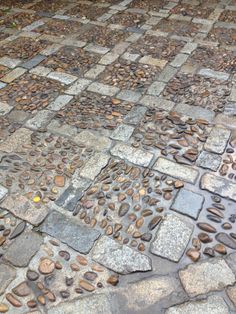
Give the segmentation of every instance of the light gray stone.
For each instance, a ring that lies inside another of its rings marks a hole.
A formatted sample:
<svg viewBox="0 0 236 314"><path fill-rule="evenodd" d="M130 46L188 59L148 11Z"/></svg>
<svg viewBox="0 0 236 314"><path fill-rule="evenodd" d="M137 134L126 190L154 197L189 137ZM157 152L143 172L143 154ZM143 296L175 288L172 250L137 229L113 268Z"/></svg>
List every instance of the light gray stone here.
<svg viewBox="0 0 236 314"><path fill-rule="evenodd" d="M135 125L139 123L143 117L145 113L147 110L147 108L140 106L135 106L126 116L124 119L124 122Z"/></svg>
<svg viewBox="0 0 236 314"><path fill-rule="evenodd" d="M204 146L205 150L209 151L214 153L221 154L223 153L226 147L228 141L230 137L231 132L227 129L219 126L215 126L211 131Z"/></svg>
<svg viewBox="0 0 236 314"><path fill-rule="evenodd" d="M167 61L166 60L154 58L150 56L143 56L139 61L139 63L146 64L158 67L161 69L163 69L167 63Z"/></svg>
<svg viewBox="0 0 236 314"><path fill-rule="evenodd" d="M206 151L202 151L199 156L196 163L198 167L199 166L203 168L208 169L209 169L213 171L217 171L220 166L221 162L222 159L220 155L212 153L210 153Z"/></svg>
<svg viewBox="0 0 236 314"><path fill-rule="evenodd" d="M87 314L112 314L111 305L109 298L107 294L94 294L76 300L71 302L65 302L61 303L56 306L49 309L48 309L47 313L50 314L70 314L74 313Z"/></svg>
<svg viewBox="0 0 236 314"><path fill-rule="evenodd" d="M13 195L10 195L5 198L1 204L2 208L7 210L17 217L27 221L31 224L35 226L39 225L45 218L46 217L48 213L48 209L42 206L40 209L35 210L35 208L33 204L23 195L17 194Z"/></svg>
<svg viewBox="0 0 236 314"><path fill-rule="evenodd" d="M210 173L207 173L202 176L201 180L200 185L202 189L207 190L211 192L219 195L226 198L236 201L236 184L231 181L226 179L222 177L220 177Z"/></svg>
<svg viewBox="0 0 236 314"><path fill-rule="evenodd" d="M156 81L158 82L153 82L149 88L148 89L148 94L155 96L159 96L162 92L164 89L166 85L164 82L160 82Z"/></svg>
<svg viewBox="0 0 236 314"><path fill-rule="evenodd" d="M32 118L27 121L25 126L32 129L36 130L40 128L44 127L47 125L54 115L54 113L48 110L41 110Z"/></svg>
<svg viewBox="0 0 236 314"><path fill-rule="evenodd" d="M234 304L234 305L236 309L236 284L232 287L228 287L226 291L227 291L227 294L233 304Z"/></svg>
<svg viewBox="0 0 236 314"><path fill-rule="evenodd" d="M88 87L88 91L94 92L97 93L108 96L113 96L119 92L119 88L112 86L111 86L96 82L94 82Z"/></svg>
<svg viewBox="0 0 236 314"><path fill-rule="evenodd" d="M66 124L61 124L60 122L56 120L52 120L48 126L47 125L47 129L53 133L56 133L63 136L74 137L77 135L77 128L73 126Z"/></svg>
<svg viewBox="0 0 236 314"><path fill-rule="evenodd" d="M181 50L182 53L187 54L191 54L197 47L198 46L197 43L191 42L186 43L185 45Z"/></svg>
<svg viewBox="0 0 236 314"><path fill-rule="evenodd" d="M200 75L221 80L228 80L229 76L230 75L224 72L216 71L209 69L205 68L203 69L202 69L198 72L199 74Z"/></svg>
<svg viewBox="0 0 236 314"><path fill-rule="evenodd" d="M229 101L236 102L236 86L233 86L232 91L231 89L231 93L229 97Z"/></svg>
<svg viewBox="0 0 236 314"><path fill-rule="evenodd" d="M78 79L74 84L69 87L70 88L66 90L66 93L72 95L77 95L83 91L91 82L90 80L81 78L82 79Z"/></svg>
<svg viewBox="0 0 236 314"><path fill-rule="evenodd" d="M1 281L0 290L0 295L2 295L5 291L5 290L14 279L15 279L16 275L16 270L12 267L8 265L4 264L1 261L0 268L0 283Z"/></svg>
<svg viewBox="0 0 236 314"><path fill-rule="evenodd" d="M187 246L191 236L194 228L193 224L189 222L186 218L180 217L174 214L167 214L164 219L159 226L154 240L151 244L150 249L151 253L162 257L175 262L178 262L181 258Z"/></svg>
<svg viewBox="0 0 236 314"><path fill-rule="evenodd" d="M182 214L184 214L192 218L197 219L202 208L204 201L204 197L201 195L184 188L182 188L178 193L175 198L173 204L171 205L171 209L176 211Z"/></svg>
<svg viewBox="0 0 236 314"><path fill-rule="evenodd" d="M143 97L139 102L144 105L151 108L155 108L162 109L166 111L168 111L172 110L175 104L174 102L167 100L161 97L158 97L147 95Z"/></svg>
<svg viewBox="0 0 236 314"><path fill-rule="evenodd" d="M223 259L216 258L211 260L189 265L184 269L179 272L180 279L183 285L186 292L192 297L208 293L212 291L222 290L225 286L232 285L235 281L235 276L232 271L227 264Z"/></svg>
<svg viewBox="0 0 236 314"><path fill-rule="evenodd" d="M94 180L101 171L107 164L110 158L108 155L101 153L97 153L91 157L86 163L84 167L82 169L80 173L81 177L88 178L86 179Z"/></svg>
<svg viewBox="0 0 236 314"><path fill-rule="evenodd" d="M21 63L21 60L19 59L13 59L6 56L5 56L1 58L0 59L0 65L2 65L9 68L13 69L14 68Z"/></svg>
<svg viewBox="0 0 236 314"><path fill-rule="evenodd" d="M127 52L126 52L120 57L126 60L131 61L133 62L137 60L140 56L139 54L135 54Z"/></svg>
<svg viewBox="0 0 236 314"><path fill-rule="evenodd" d="M153 169L165 174L169 175L184 181L194 184L198 178L199 174L198 170L195 169L184 165L179 164L171 160L167 159L163 157L159 157L153 168Z"/></svg>
<svg viewBox="0 0 236 314"><path fill-rule="evenodd" d="M46 77L52 70L46 67L42 66L38 66L30 70L30 73L40 76Z"/></svg>
<svg viewBox="0 0 236 314"><path fill-rule="evenodd" d="M113 52L109 52L103 56L100 60L99 63L104 65L108 65L114 62L115 60L119 58L119 54L117 54Z"/></svg>
<svg viewBox="0 0 236 314"><path fill-rule="evenodd" d="M8 113L12 110L12 107L10 106L5 102L0 102L0 116L4 115Z"/></svg>
<svg viewBox="0 0 236 314"><path fill-rule="evenodd" d="M4 88L6 85L5 83L1 82L0 83L0 89Z"/></svg>
<svg viewBox="0 0 236 314"><path fill-rule="evenodd" d="M18 68L13 69L12 71L8 73L4 76L1 78L1 82L2 81L6 83L10 83L24 74L27 70L23 68L18 67Z"/></svg>
<svg viewBox="0 0 236 314"><path fill-rule="evenodd" d="M4 259L13 265L17 267L24 267L28 266L29 263L33 256L38 252L40 247L43 242L43 239L41 235L35 232L29 231L23 233L12 242L9 246L6 253L4 255Z"/></svg>
<svg viewBox="0 0 236 314"><path fill-rule="evenodd" d="M70 74L65 73L56 71L52 72L51 72L46 76L51 79L56 80L64 84L69 85L78 79L77 78L77 77Z"/></svg>
<svg viewBox="0 0 236 314"><path fill-rule="evenodd" d="M110 269L118 273L123 274L127 274L138 271L148 271L152 269L151 260L149 257L136 251L125 245L121 245L116 241L106 236L102 236L97 242L92 250L92 259L97 262Z"/></svg>
<svg viewBox="0 0 236 314"><path fill-rule="evenodd" d="M189 56L187 55L189 54L178 53L180 54L177 54L173 61L172 61L170 65L174 67L179 67L186 62Z"/></svg>
<svg viewBox="0 0 236 314"><path fill-rule="evenodd" d="M111 50L109 48L97 45L90 43L92 44L88 44L84 49L87 51L92 52L99 54L105 54Z"/></svg>
<svg viewBox="0 0 236 314"><path fill-rule="evenodd" d="M69 218L66 216L56 211L51 212L40 226L40 231L46 233L62 242L66 244L75 250L83 254L87 254L89 252L100 235L100 233L98 230L89 228L87 226L81 225L79 221L73 218Z"/></svg>
<svg viewBox="0 0 236 314"><path fill-rule="evenodd" d="M199 107L195 106L192 106L184 103L180 103L176 105L175 110L177 112L190 117L194 119L204 119L210 122L213 121L215 115L214 112L204 108L201 108L199 111Z"/></svg>
<svg viewBox="0 0 236 314"><path fill-rule="evenodd" d="M0 184L0 201L7 195L8 191L5 187Z"/></svg>
<svg viewBox="0 0 236 314"><path fill-rule="evenodd" d="M32 132L31 130L24 128L20 128L10 136L2 143L0 145L0 151L3 151L7 153L11 153L16 151L18 146L19 147L20 147L25 143L30 141Z"/></svg>
<svg viewBox="0 0 236 314"><path fill-rule="evenodd" d="M214 296L210 296L206 299L198 301L192 301L188 302L169 308L166 312L166 314L218 314L230 314L228 307L223 298L219 296L213 295Z"/></svg>
<svg viewBox="0 0 236 314"><path fill-rule="evenodd" d="M86 72L84 76L87 78L92 79L94 79L105 70L105 66L101 65L95 65L95 66L90 69L90 70Z"/></svg>
<svg viewBox="0 0 236 314"><path fill-rule="evenodd" d="M167 65L164 69L160 74L158 77L158 80L166 83L169 82L172 77L177 73L177 69L171 66Z"/></svg>
<svg viewBox="0 0 236 314"><path fill-rule="evenodd" d="M142 95L141 93L130 90L122 90L117 96L118 99L124 100L130 102L134 102L134 103L138 101L141 97Z"/></svg>
<svg viewBox="0 0 236 314"><path fill-rule="evenodd" d="M110 137L111 138L115 140L124 141L128 141L132 134L135 128L129 125L121 124L113 131Z"/></svg>
<svg viewBox="0 0 236 314"><path fill-rule="evenodd" d="M104 136L100 136L92 133L92 132L86 130L79 133L79 134L75 136L73 140L77 143L81 143L93 148L98 151L108 150L111 145L111 140L108 138Z"/></svg>
<svg viewBox="0 0 236 314"><path fill-rule="evenodd" d="M227 255L225 260L226 260L227 263L232 270L235 275L236 275L236 253L232 253L228 255Z"/></svg>
<svg viewBox="0 0 236 314"><path fill-rule="evenodd" d="M46 57L46 56L41 55L37 55L35 56L21 65L22 67L27 69L31 69L36 66L43 61Z"/></svg>
<svg viewBox="0 0 236 314"><path fill-rule="evenodd" d="M58 96L53 102L49 103L51 104L47 107L49 110L58 111L61 109L73 99L73 96L65 95L62 95Z"/></svg>
<svg viewBox="0 0 236 314"><path fill-rule="evenodd" d="M149 152L143 151L143 150L132 147L131 146L124 143L118 142L111 150L111 154L118 157L122 159L125 159L132 163L142 166L147 167L150 163L153 157L153 154Z"/></svg>
<svg viewBox="0 0 236 314"><path fill-rule="evenodd" d="M55 43L51 45L46 47L45 49L41 51L41 54L47 56L48 56L58 51L62 46L62 45Z"/></svg>

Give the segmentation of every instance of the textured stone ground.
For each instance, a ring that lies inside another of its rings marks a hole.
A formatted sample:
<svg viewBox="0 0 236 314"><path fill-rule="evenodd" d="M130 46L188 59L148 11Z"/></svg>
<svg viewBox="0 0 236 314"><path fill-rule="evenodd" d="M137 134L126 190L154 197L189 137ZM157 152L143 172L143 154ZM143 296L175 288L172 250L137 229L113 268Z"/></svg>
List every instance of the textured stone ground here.
<svg viewBox="0 0 236 314"><path fill-rule="evenodd" d="M97 314L139 313L212 314L236 313L236 75L236 0L169 0L106 0L102 1L52 0L0 0L0 313Z"/></svg>

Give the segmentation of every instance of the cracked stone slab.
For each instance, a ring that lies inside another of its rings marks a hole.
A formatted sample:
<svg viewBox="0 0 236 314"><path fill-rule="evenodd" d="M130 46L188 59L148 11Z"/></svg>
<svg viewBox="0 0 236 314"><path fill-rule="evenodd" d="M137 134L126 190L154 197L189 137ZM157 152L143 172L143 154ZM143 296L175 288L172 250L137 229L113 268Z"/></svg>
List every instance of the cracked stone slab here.
<svg viewBox="0 0 236 314"><path fill-rule="evenodd" d="M138 165L147 167L150 163L153 157L153 154L149 152L146 152L140 149L134 148L126 144L119 142L121 143L117 143L111 150L111 154L122 159L126 159L130 162Z"/></svg>
<svg viewBox="0 0 236 314"><path fill-rule="evenodd" d="M209 169L213 171L217 171L220 166L222 159L222 158L220 155L212 153L206 151L202 151L199 156L197 160L196 165L206 169Z"/></svg>
<svg viewBox="0 0 236 314"><path fill-rule="evenodd" d="M177 194L171 207L171 209L188 216L196 220L198 217L203 205L204 201L204 197L200 194L191 191L187 189L183 188Z"/></svg>
<svg viewBox="0 0 236 314"><path fill-rule="evenodd" d="M109 296L105 294L94 294L79 299L75 301L69 302L65 302L61 303L54 307L50 308L47 312L49 314L64 314L79 313L84 314L82 313L91 314L112 314L111 306L109 298Z"/></svg>
<svg viewBox="0 0 236 314"><path fill-rule="evenodd" d="M127 274L138 271L144 272L152 269L151 259L147 256L136 251L129 247L125 245L120 244L114 240L106 236L102 236L97 242L94 247L92 251L92 256L93 260L114 271L121 274Z"/></svg>
<svg viewBox="0 0 236 314"><path fill-rule="evenodd" d="M101 153L97 153L88 160L83 168L80 173L81 177L88 178L86 179L94 180L96 177L100 172L107 164L110 158L108 155Z"/></svg>
<svg viewBox="0 0 236 314"><path fill-rule="evenodd" d="M46 233L62 242L67 244L67 245L83 254L87 254L89 252L100 235L100 232L94 229L89 228L85 226L80 225L78 221L72 218L68 218L68 217L56 211L52 211L54 212L50 213L40 227L40 231Z"/></svg>
<svg viewBox="0 0 236 314"><path fill-rule="evenodd" d="M210 133L205 144L204 145L204 149L210 152L221 154L223 153L226 147L228 141L230 137L231 132L227 129L222 127L217 126L213 128Z"/></svg>
<svg viewBox="0 0 236 314"><path fill-rule="evenodd" d="M201 314L229 314L230 312L228 307L226 303L223 298L219 296L213 295L214 296L210 296L206 299L198 301L192 301L184 303L180 305L174 306L168 309L165 313L168 314Z"/></svg>
<svg viewBox="0 0 236 314"><path fill-rule="evenodd" d="M5 291L5 290L11 282L15 279L16 275L16 270L12 267L9 265L1 263L0 266L0 283L1 281L0 290L0 295L2 295Z"/></svg>
<svg viewBox="0 0 236 314"><path fill-rule="evenodd" d="M108 138L104 136L94 134L91 132L86 130L81 132L72 139L78 144L81 143L94 148L95 150L100 151L107 149L111 146L111 140Z"/></svg>
<svg viewBox="0 0 236 314"><path fill-rule="evenodd" d="M216 258L211 260L189 265L184 269L179 272L180 279L183 285L185 290L189 296L193 297L199 295L208 293L212 291L216 291L221 290L228 285L232 285L235 281L235 276L232 271L227 264L223 259Z"/></svg>
<svg viewBox="0 0 236 314"><path fill-rule="evenodd" d="M210 173L205 173L201 178L200 187L203 189L219 195L226 198L236 201L236 184L222 177L220 177Z"/></svg>
<svg viewBox="0 0 236 314"><path fill-rule="evenodd" d="M199 173L197 169L191 168L187 166L178 164L175 162L170 160L163 157L159 157L153 168L153 169L165 174L179 179L193 184L195 183L199 175Z"/></svg>
<svg viewBox="0 0 236 314"><path fill-rule="evenodd" d="M15 195L10 195L5 198L1 204L2 208L7 210L13 214L21 219L25 220L31 224L35 226L38 226L44 219L47 215L48 213L48 209L44 207L42 207L39 209L35 210L34 206L30 202L26 197L22 195L17 194Z"/></svg>
<svg viewBox="0 0 236 314"><path fill-rule="evenodd" d="M17 267L26 267L29 263L32 257L38 252L40 247L43 242L43 239L41 235L35 232L29 231L22 234L12 242L4 255L4 259L13 265Z"/></svg>
<svg viewBox="0 0 236 314"><path fill-rule="evenodd" d="M11 153L16 151L18 147L22 146L24 143L29 142L31 137L32 131L28 129L24 128L20 128L3 142L3 143L0 144L0 151L3 151L7 153Z"/></svg>
<svg viewBox="0 0 236 314"><path fill-rule="evenodd" d="M180 217L174 214L167 214L157 230L155 238L150 247L150 251L155 255L157 255L175 262L178 262L182 256L187 246L195 226L191 223L184 217Z"/></svg>

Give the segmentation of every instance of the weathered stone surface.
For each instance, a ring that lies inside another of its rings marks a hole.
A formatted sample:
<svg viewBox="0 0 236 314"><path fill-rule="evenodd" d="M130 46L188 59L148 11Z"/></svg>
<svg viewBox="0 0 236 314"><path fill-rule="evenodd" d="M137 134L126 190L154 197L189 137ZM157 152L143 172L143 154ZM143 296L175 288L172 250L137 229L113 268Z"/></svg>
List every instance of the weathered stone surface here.
<svg viewBox="0 0 236 314"><path fill-rule="evenodd" d="M204 197L201 195L193 192L184 188L180 190L175 198L174 202L171 207L171 209L176 211L182 214L184 214L191 217L192 218L197 219L200 212L202 208L204 201Z"/></svg>
<svg viewBox="0 0 236 314"><path fill-rule="evenodd" d="M228 314L230 313L227 305L222 297L213 295L214 296L210 296L206 299L198 301L192 301L179 305L169 308L166 312L166 314L198 314L202 313L209 314Z"/></svg>
<svg viewBox="0 0 236 314"><path fill-rule="evenodd" d="M199 156L197 160L197 165L203 168L212 170L213 171L217 171L221 163L222 158L221 157L220 155L212 153L210 153L206 151L202 151Z"/></svg>
<svg viewBox="0 0 236 314"><path fill-rule="evenodd" d="M137 252L125 245L120 244L114 240L106 236L102 236L97 242L94 247L92 251L92 256L93 260L114 271L121 274L126 274L138 271L147 271L152 269L151 259L145 255Z"/></svg>
<svg viewBox="0 0 236 314"><path fill-rule="evenodd" d="M123 141L127 141L131 136L134 130L134 128L133 127L129 125L121 124L113 131L110 137L115 140Z"/></svg>
<svg viewBox="0 0 236 314"><path fill-rule="evenodd" d="M26 127L36 130L40 128L45 127L52 117L53 117L54 113L48 110L42 110L38 112L33 118L29 119L26 123Z"/></svg>
<svg viewBox="0 0 236 314"><path fill-rule="evenodd" d="M7 195L8 191L4 186L0 185L0 201Z"/></svg>
<svg viewBox="0 0 236 314"><path fill-rule="evenodd" d="M111 305L109 298L109 296L105 294L95 294L88 296L84 297L72 302L65 302L53 307L48 310L48 314L64 314L79 313L84 314L82 313L91 314L112 314Z"/></svg>
<svg viewBox="0 0 236 314"><path fill-rule="evenodd" d="M107 85L101 83L93 82L88 88L89 91L98 93L109 96L113 96L119 92L119 88Z"/></svg>
<svg viewBox="0 0 236 314"><path fill-rule="evenodd" d="M210 69L204 68L199 71L199 74L210 78L213 78L221 80L227 80L229 78L229 74L225 73L226 72L214 71Z"/></svg>
<svg viewBox="0 0 236 314"><path fill-rule="evenodd" d="M236 308L236 285L235 285L231 287L228 287L226 291L231 301L234 305Z"/></svg>
<svg viewBox="0 0 236 314"><path fill-rule="evenodd" d="M104 150L109 148L111 144L111 140L104 136L99 135L101 136L96 135L89 131L86 130L81 132L76 136L75 136L73 140L77 143L81 143L94 148L95 150L100 151Z"/></svg>
<svg viewBox="0 0 236 314"><path fill-rule="evenodd" d="M37 226L38 225L42 222L48 213L48 209L44 207L40 207L42 208L36 210L26 197L22 195L17 194L15 195L10 195L5 198L1 204L1 207L9 211L16 216L22 219L27 221L33 225Z"/></svg>
<svg viewBox="0 0 236 314"><path fill-rule="evenodd" d="M226 246L235 250L236 248L236 240L235 240L226 233L222 232L221 232L217 234L215 238L216 238L217 241L225 245Z"/></svg>
<svg viewBox="0 0 236 314"><path fill-rule="evenodd" d="M8 265L1 263L0 266L0 283L1 281L0 290L0 295L2 295L5 291L5 290L11 282L15 279L16 275L16 270L12 267Z"/></svg>
<svg viewBox="0 0 236 314"><path fill-rule="evenodd" d="M199 173L196 169L188 167L188 166L178 164L175 162L165 158L161 157L159 157L153 168L153 169L165 174L172 176L184 181L194 184L198 177Z"/></svg>
<svg viewBox="0 0 236 314"><path fill-rule="evenodd" d="M70 99L71 101L73 97L68 95L61 95L59 96L51 103L50 104L47 108L54 111L57 111L63 108L66 104L70 102Z"/></svg>
<svg viewBox="0 0 236 314"><path fill-rule="evenodd" d="M12 71L8 73L3 77L2 76L1 80L6 83L10 83L16 79L24 74L27 70L19 67L12 70Z"/></svg>
<svg viewBox="0 0 236 314"><path fill-rule="evenodd" d="M162 109L166 111L168 111L172 110L175 104L174 103L174 102L167 100L161 97L151 96L152 95L147 95L143 97L139 102L144 105L148 107Z"/></svg>
<svg viewBox="0 0 236 314"><path fill-rule="evenodd" d="M86 179L94 180L96 177L100 172L107 164L109 160L110 157L108 155L101 153L96 153L95 155L90 158L83 168L80 173L81 177L88 178Z"/></svg>
<svg viewBox="0 0 236 314"><path fill-rule="evenodd" d="M124 120L124 122L131 124L135 124L139 123L139 122L143 117L147 109L147 108L140 106L135 106L127 115Z"/></svg>
<svg viewBox="0 0 236 314"><path fill-rule="evenodd" d="M82 79L79 79L72 85L66 90L66 93L72 95L77 95L83 91L91 82L90 80L81 78Z"/></svg>
<svg viewBox="0 0 236 314"><path fill-rule="evenodd" d="M127 144L123 143L117 143L111 150L111 154L118 157L122 159L126 159L132 163L142 166L143 166L147 167L150 163L153 157L153 154L142 150L141 149L137 149L132 147Z"/></svg>
<svg viewBox="0 0 236 314"><path fill-rule="evenodd" d="M159 226L154 240L151 244L150 249L151 253L168 259L175 262L178 262L182 256L186 248L193 230L193 225L185 218L180 217L174 214L168 214Z"/></svg>
<svg viewBox="0 0 236 314"><path fill-rule="evenodd" d="M4 115L11 111L12 109L11 105L10 107L6 102L0 102L0 116L3 115Z"/></svg>
<svg viewBox="0 0 236 314"><path fill-rule="evenodd" d="M58 212L54 211L50 213L43 223L42 223L40 227L40 231L48 234L66 244L81 253L86 254L90 251L93 246L94 242L99 238L100 232L94 229L89 228L85 226L80 225L78 221L72 218L68 218L68 217Z"/></svg>
<svg viewBox="0 0 236 314"><path fill-rule="evenodd" d="M22 146L25 142L29 142L30 141L30 137L32 133L33 132L25 128L20 128L3 142L3 143L0 144L0 151L5 151L3 152L11 153L17 150L17 146L18 147Z"/></svg>
<svg viewBox="0 0 236 314"><path fill-rule="evenodd" d="M205 150L207 150L207 151L219 154L222 154L224 151L230 136L231 131L227 129L219 126L215 126L211 131L204 146Z"/></svg>
<svg viewBox="0 0 236 314"><path fill-rule="evenodd" d="M4 255L4 259L6 260L13 265L19 267L26 267L29 263L31 259L38 251L43 241L43 240L42 236L36 233L37 232L28 231L22 234L11 243L7 251Z"/></svg>
<svg viewBox="0 0 236 314"><path fill-rule="evenodd" d="M195 296L207 293L213 291L221 290L228 285L232 285L235 281L235 276L232 271L227 264L223 259L216 258L211 260L187 266L186 269L180 271L179 273L180 279L183 285L186 292L191 296Z"/></svg>
<svg viewBox="0 0 236 314"><path fill-rule="evenodd" d="M48 124L47 129L50 131L54 133L56 133L63 136L66 134L66 135L74 138L77 134L77 130L76 127L69 125L65 124L61 125L59 121L55 120L53 120Z"/></svg>
<svg viewBox="0 0 236 314"><path fill-rule="evenodd" d="M232 253L228 255L225 260L226 260L227 263L232 270L235 275L236 275L236 253Z"/></svg>
<svg viewBox="0 0 236 314"><path fill-rule="evenodd" d="M215 175L210 173L207 173L202 176L200 184L201 188L217 194L223 197L225 197L233 200L236 201L236 184L224 178Z"/></svg>
<svg viewBox="0 0 236 314"><path fill-rule="evenodd" d="M78 77L65 73L56 71L54 72L50 72L47 77L51 79L57 80L58 81L64 84L69 85L74 82L77 78Z"/></svg>
<svg viewBox="0 0 236 314"><path fill-rule="evenodd" d="M198 106L192 106L185 103L180 103L176 105L175 110L177 112L190 117L194 119L204 119L210 122L214 119L215 113L207 109L203 108L202 107L200 111Z"/></svg>

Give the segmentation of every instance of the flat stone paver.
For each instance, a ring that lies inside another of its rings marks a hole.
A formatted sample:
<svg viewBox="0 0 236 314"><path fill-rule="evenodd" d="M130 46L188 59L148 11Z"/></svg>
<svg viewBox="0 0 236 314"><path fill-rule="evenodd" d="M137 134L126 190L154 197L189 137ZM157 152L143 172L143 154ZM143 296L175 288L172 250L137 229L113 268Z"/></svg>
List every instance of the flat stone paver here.
<svg viewBox="0 0 236 314"><path fill-rule="evenodd" d="M235 0L189 1L173 0L100 0L96 1L36 0L7 0L0 4L0 283L0 313L24 314L29 313L106 313L110 314L159 313L234 313L236 309L235 301L236 247L236 92L235 55L236 39Z"/></svg>

